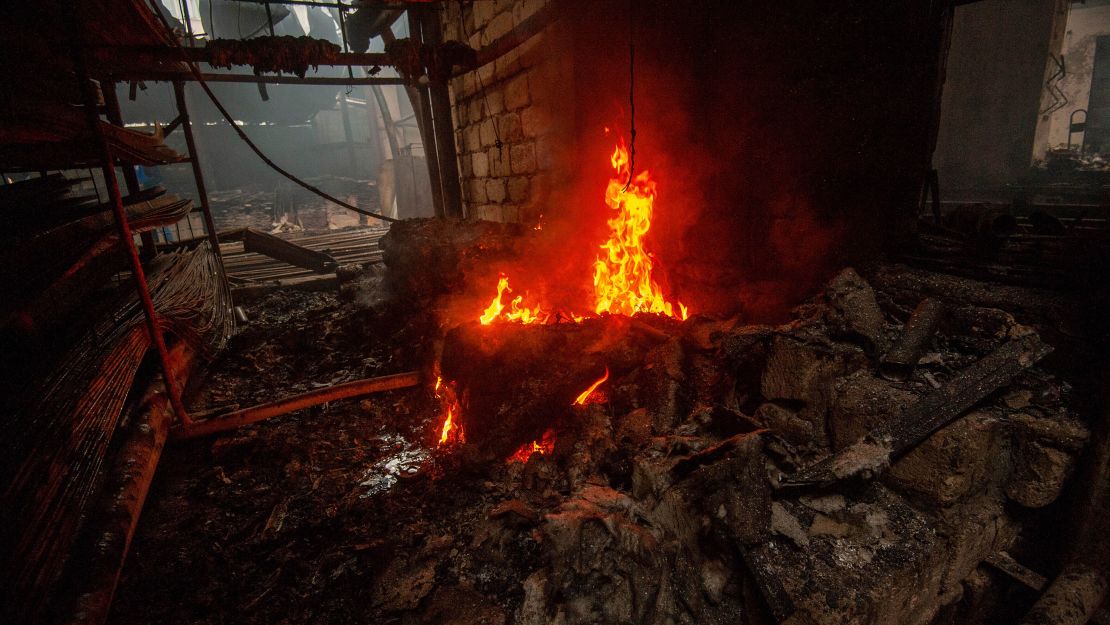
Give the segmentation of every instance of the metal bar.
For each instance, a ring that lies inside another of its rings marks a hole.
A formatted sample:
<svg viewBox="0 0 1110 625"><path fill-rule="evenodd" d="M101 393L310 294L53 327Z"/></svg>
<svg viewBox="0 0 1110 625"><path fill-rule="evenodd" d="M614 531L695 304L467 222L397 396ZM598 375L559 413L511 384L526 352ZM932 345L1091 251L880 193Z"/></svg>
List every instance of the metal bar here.
<svg viewBox="0 0 1110 625"><path fill-rule="evenodd" d="M338 8L343 11L352 11L364 6L372 8L397 9L428 6L433 3L429 0L395 1L382 1L374 2L368 0L357 6L334 1L329 2L316 0L236 0L234 1L255 4L274 4L329 8Z"/></svg>
<svg viewBox="0 0 1110 625"><path fill-rule="evenodd" d="M182 121L182 126L190 156L189 160L193 171L199 200L203 214L206 233L221 270L222 278L226 284L226 273L223 266L223 261L216 229L212 215L205 184L202 169L200 164L185 98L184 84L179 81L174 83L175 98L178 110L178 116Z"/></svg>
<svg viewBox="0 0 1110 625"><path fill-rule="evenodd" d="M115 126L124 127L118 96L116 92L116 83L107 81L101 85L108 120ZM137 196L141 190L135 166L127 163L121 163L120 167L123 174L126 187L130 196ZM157 252L153 232L145 231L139 234L142 245L142 256L144 260L150 260Z"/></svg>
<svg viewBox="0 0 1110 625"><path fill-rule="evenodd" d="M411 84L405 84L405 89L413 109L417 114L418 126L423 145L428 172L433 204L434 215L438 217L445 217L440 173L432 113L427 86L415 86ZM417 18L411 10L408 15L410 37L419 40L420 36L420 26ZM395 37L390 29L386 29L382 36L386 43L393 41Z"/></svg>
<svg viewBox="0 0 1110 625"><path fill-rule="evenodd" d="M151 343L155 347L166 382L171 404L183 425L192 423L182 401L180 389L175 382L172 364L148 287L145 274L127 217L115 172L113 156L109 142L104 134L96 107L97 99L95 89L88 75L85 56L78 51L76 58L77 78L84 93L85 103L90 125L97 142L102 164L102 170L116 220L121 242L128 254L132 270L132 277L145 314Z"/></svg>
<svg viewBox="0 0 1110 625"><path fill-rule="evenodd" d="M430 97L432 118L440 177L440 186L443 214L450 218L463 218L462 192L451 110L450 96L446 84L434 82L429 85L426 92ZM442 30L438 15L428 10L411 10L410 13L418 13L422 26L422 32L425 43L435 46L442 44Z"/></svg>
<svg viewBox="0 0 1110 625"><path fill-rule="evenodd" d="M173 133L177 128L177 127L181 125L183 120L180 114L172 120L169 125L163 128L163 136L166 137Z"/></svg>
<svg viewBox="0 0 1110 625"><path fill-rule="evenodd" d="M244 251L259 253L295 266L311 270L317 273L331 273L336 271L338 263L331 255L305 247L269 234L247 229L244 234Z"/></svg>
<svg viewBox="0 0 1110 625"><path fill-rule="evenodd" d="M113 66L121 65L121 58L130 62L142 65L179 62L210 63L212 59L210 51L205 47L186 48L182 47L147 46L92 46L89 50L95 61ZM333 62L312 62L313 65L343 66L347 65L362 66L391 66L392 62L388 54L380 53L339 52Z"/></svg>
<svg viewBox="0 0 1110 625"><path fill-rule="evenodd" d="M404 85L404 80L400 77L320 77L312 76L301 78L296 76L227 74L204 73L200 76L205 82L285 84L296 85L338 86L355 85ZM119 80L129 80L141 78L142 80L156 82L196 81L196 77L190 72L163 72L130 72L113 74L112 78Z"/></svg>
<svg viewBox="0 0 1110 625"><path fill-rule="evenodd" d="M420 381L420 374L414 371L393 375L359 380L311 391L283 399L232 412L222 416L175 429L171 433L171 440L181 440L205 436L239 427L306 408L338 400L356 397L373 393L416 386Z"/></svg>

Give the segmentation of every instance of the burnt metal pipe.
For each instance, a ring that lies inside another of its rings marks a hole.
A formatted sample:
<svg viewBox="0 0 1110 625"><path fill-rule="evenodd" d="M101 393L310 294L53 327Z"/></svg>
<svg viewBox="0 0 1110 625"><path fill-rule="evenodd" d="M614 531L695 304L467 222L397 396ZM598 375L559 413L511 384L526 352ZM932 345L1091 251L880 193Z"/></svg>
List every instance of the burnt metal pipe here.
<svg viewBox="0 0 1110 625"><path fill-rule="evenodd" d="M920 302L904 325L902 334L894 345L881 359L879 370L881 375L889 380L900 381L910 377L933 336L944 314L944 304L938 300L927 297Z"/></svg>
<svg viewBox="0 0 1110 625"><path fill-rule="evenodd" d="M364 379L315 390L283 399L228 413L220 417L198 422L188 427L176 428L171 434L171 440L182 440L205 436L233 429L273 417L310 407L330 402L379 392L416 386L420 381L419 372L407 372L394 375Z"/></svg>

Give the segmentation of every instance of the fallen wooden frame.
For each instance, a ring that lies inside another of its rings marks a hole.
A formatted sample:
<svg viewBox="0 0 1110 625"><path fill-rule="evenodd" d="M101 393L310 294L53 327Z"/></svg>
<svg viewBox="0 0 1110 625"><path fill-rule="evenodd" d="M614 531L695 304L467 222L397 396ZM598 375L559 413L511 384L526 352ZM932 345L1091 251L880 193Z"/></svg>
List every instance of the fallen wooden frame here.
<svg viewBox="0 0 1110 625"><path fill-rule="evenodd" d="M205 436L234 429L246 425L306 408L334 401L386 391L413 387L420 383L421 377L418 372L413 371L387 376L363 379L314 390L275 401L228 413L219 417L197 422L187 427L179 427L172 430L170 436L171 440L183 440Z"/></svg>

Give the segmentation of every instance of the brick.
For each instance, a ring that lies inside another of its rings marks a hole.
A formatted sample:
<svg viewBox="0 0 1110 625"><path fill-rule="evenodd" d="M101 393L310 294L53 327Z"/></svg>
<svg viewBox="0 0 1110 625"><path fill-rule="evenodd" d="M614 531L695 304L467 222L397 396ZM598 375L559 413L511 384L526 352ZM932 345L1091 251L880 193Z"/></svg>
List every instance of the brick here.
<svg viewBox="0 0 1110 625"><path fill-rule="evenodd" d="M551 136L545 136L536 140L536 156L538 169L543 170L549 170L554 168L556 149L556 145Z"/></svg>
<svg viewBox="0 0 1110 625"><path fill-rule="evenodd" d="M499 134L502 141L508 143L514 143L523 139L521 116L516 113L508 113L501 116L497 119Z"/></svg>
<svg viewBox="0 0 1110 625"><path fill-rule="evenodd" d="M497 139L497 135L495 131L494 121L491 119L485 119L480 125L480 142L483 147L493 146Z"/></svg>
<svg viewBox="0 0 1110 625"><path fill-rule="evenodd" d="M475 29L481 28L488 24L494 17L496 10L493 2L483 1L473 2L473 25Z"/></svg>
<svg viewBox="0 0 1110 625"><path fill-rule="evenodd" d="M461 155L459 157L460 176L464 179L467 179L473 177L473 171L471 159L471 156Z"/></svg>
<svg viewBox="0 0 1110 625"><path fill-rule="evenodd" d="M486 106L486 109L490 115L495 115L505 111L504 100L504 93L499 90L489 90L483 99Z"/></svg>
<svg viewBox="0 0 1110 625"><path fill-rule="evenodd" d="M503 204L501 207L501 220L505 222L519 222L520 207L514 204Z"/></svg>
<svg viewBox="0 0 1110 625"><path fill-rule="evenodd" d="M518 176L509 179L507 187L509 199L514 202L522 202L528 199L530 183L528 177Z"/></svg>
<svg viewBox="0 0 1110 625"><path fill-rule="evenodd" d="M483 119L484 113L481 98L479 97L469 101L467 108L468 113L467 116L469 123L474 124L478 123Z"/></svg>
<svg viewBox="0 0 1110 625"><path fill-rule="evenodd" d="M468 180L467 189L467 197L470 202L476 204L482 204L488 201L484 180L474 179Z"/></svg>
<svg viewBox="0 0 1110 625"><path fill-rule="evenodd" d="M509 81L506 86L505 91L505 107L510 110L514 110L525 107L529 104L531 99L528 85L527 74L521 74Z"/></svg>
<svg viewBox="0 0 1110 625"><path fill-rule="evenodd" d="M478 68L476 72L480 86L479 90L489 88L495 81L494 75L495 71L495 64L489 63Z"/></svg>
<svg viewBox="0 0 1110 625"><path fill-rule="evenodd" d="M519 49L515 49L494 60L494 76L495 80L504 80L508 79L522 71L523 66L520 60L520 53Z"/></svg>
<svg viewBox="0 0 1110 625"><path fill-rule="evenodd" d="M538 137L549 133L552 129L553 122L550 114L542 107L536 106L532 106L523 110L521 114L522 131L525 136L532 137Z"/></svg>
<svg viewBox="0 0 1110 625"><path fill-rule="evenodd" d="M534 144L531 141L526 143L518 144L511 147L510 159L511 163L511 171L515 174L528 174L536 171L536 157Z"/></svg>
<svg viewBox="0 0 1110 625"><path fill-rule="evenodd" d="M492 41L510 32L514 26L512 11L503 11L494 17L485 28L485 39L487 43Z"/></svg>
<svg viewBox="0 0 1110 625"><path fill-rule="evenodd" d="M502 215L501 206L494 204L485 204L476 207L476 214L478 218L491 221L502 221Z"/></svg>
<svg viewBox="0 0 1110 625"><path fill-rule="evenodd" d="M538 11L544 4L543 0L518 0L513 7L513 16L516 23L518 24Z"/></svg>
<svg viewBox="0 0 1110 625"><path fill-rule="evenodd" d="M508 147L505 147L500 150L494 147L487 149L490 176L505 177L511 174L509 163L510 151Z"/></svg>
<svg viewBox="0 0 1110 625"><path fill-rule="evenodd" d="M490 202L499 203L504 201L507 197L505 179L501 178L490 178L485 181L486 196Z"/></svg>
<svg viewBox="0 0 1110 625"><path fill-rule="evenodd" d="M472 176L479 178L484 178L489 176L490 170L489 162L487 153L483 152L478 152L471 155L470 159L472 170Z"/></svg>
<svg viewBox="0 0 1110 625"><path fill-rule="evenodd" d="M511 14L513 7L517 0L495 0L496 11L505 11Z"/></svg>
<svg viewBox="0 0 1110 625"><path fill-rule="evenodd" d="M463 133L463 144L467 152L474 152L478 151L482 148L482 144L480 132L480 127L475 125L464 128Z"/></svg>

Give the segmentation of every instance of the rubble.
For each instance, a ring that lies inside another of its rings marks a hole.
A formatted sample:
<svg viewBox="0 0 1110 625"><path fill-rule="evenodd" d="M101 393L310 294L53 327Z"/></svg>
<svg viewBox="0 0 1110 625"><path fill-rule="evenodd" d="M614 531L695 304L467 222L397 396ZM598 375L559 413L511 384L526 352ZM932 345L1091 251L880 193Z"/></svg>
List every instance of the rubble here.
<svg viewBox="0 0 1110 625"><path fill-rule="evenodd" d="M135 548L144 563L124 576L116 622L186 622L188 611L161 584L157 556L182 549L172 528L186 507L185 519L206 518L202 538L219 546L164 558L200 586L201 606L227 600L205 576L230 561L242 580L270 580L220 610L244 623L271 622L290 615L332 622L513 623L521 624L779 622L825 625L925 624L992 588L977 567L995 553L1022 548L1023 519L1015 507L1052 506L1090 435L1068 404L1068 386L1036 365L1048 348L1033 330L987 308L953 305L920 359L893 381L879 372L885 345L906 313L885 290L876 293L858 273L845 270L801 318L782 326L745 326L736 320L605 317L545 325L449 323L438 352L410 353L387 345L441 325L453 313L448 291L467 281L471 261L512 250L495 226L475 226L453 243L433 242L426 257L417 246L386 243L389 271L344 271L344 305L359 311L341 322L338 303L326 303L315 322L343 350L368 341L377 363L343 373L347 380L407 364L426 371L437 358L443 378L456 386L465 441L436 448L443 416L429 388L395 392L398 399L312 410L302 418L282 417L188 452L220 468L170 480ZM389 309L415 311L391 338L377 337L363 324ZM514 451L551 431L554 449L515 460ZM302 347L265 338L261 346L282 362ZM604 372L608 375L584 406L573 400ZM412 224L409 236L444 237L429 224ZM333 357L311 369L318 379L342 364ZM413 468L374 482L390 462ZM265 335L266 313L248 331L257 340ZM223 506L236 511L226 520L211 512ZM297 605L276 598L299 592ZM820 479L804 476L817 465Z"/></svg>

